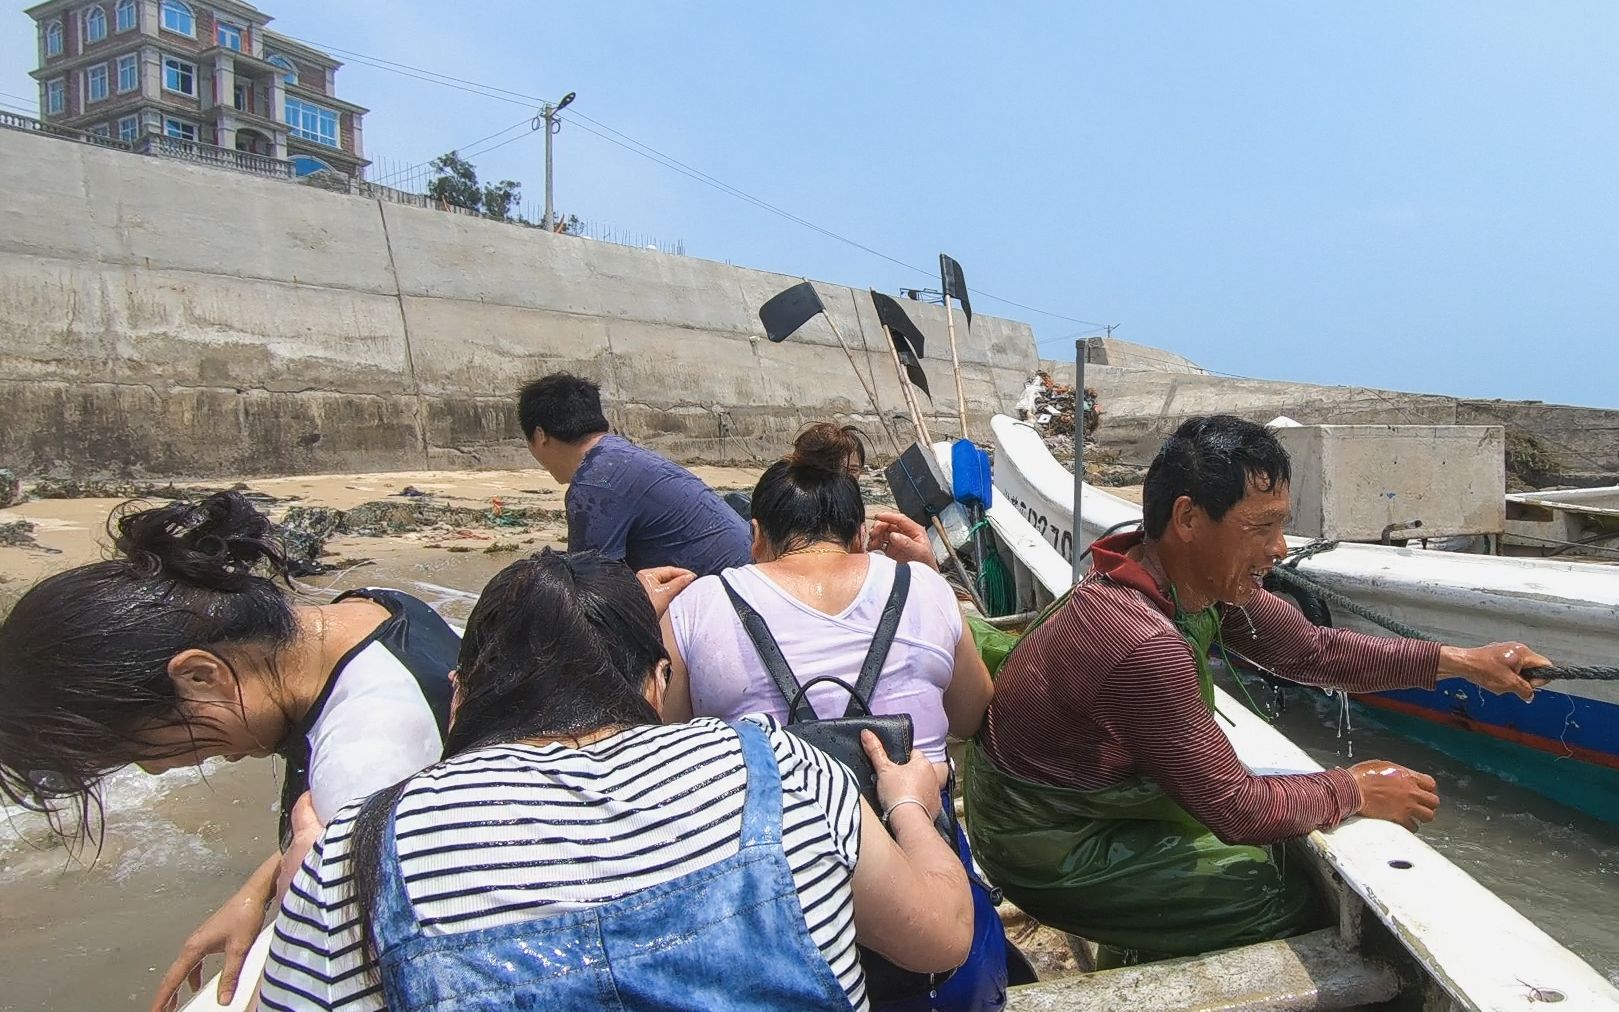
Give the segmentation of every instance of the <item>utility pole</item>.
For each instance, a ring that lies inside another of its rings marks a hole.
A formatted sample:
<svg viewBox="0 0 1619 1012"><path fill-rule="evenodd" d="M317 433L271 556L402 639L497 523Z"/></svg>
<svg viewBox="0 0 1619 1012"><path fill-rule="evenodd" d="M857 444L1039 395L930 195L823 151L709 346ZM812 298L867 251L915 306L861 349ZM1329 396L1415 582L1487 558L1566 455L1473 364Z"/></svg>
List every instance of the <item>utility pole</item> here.
<svg viewBox="0 0 1619 1012"><path fill-rule="evenodd" d="M544 123L545 134L544 145L544 210L541 227L548 232L554 228L553 184L553 137L560 129L561 123L557 114L575 99L577 93L569 92L557 104L545 103L541 105L540 116Z"/></svg>

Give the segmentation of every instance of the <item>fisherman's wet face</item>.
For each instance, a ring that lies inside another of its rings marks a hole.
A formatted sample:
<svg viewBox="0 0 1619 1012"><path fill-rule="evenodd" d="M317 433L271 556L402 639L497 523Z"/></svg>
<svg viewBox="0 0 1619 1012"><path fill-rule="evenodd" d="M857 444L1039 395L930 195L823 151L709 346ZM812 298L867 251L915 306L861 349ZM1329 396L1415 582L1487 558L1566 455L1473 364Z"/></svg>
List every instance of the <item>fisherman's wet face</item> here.
<svg viewBox="0 0 1619 1012"><path fill-rule="evenodd" d="M268 757L287 732L287 721L262 678L252 677L239 681L230 664L207 650L186 650L172 659L167 669L177 697L174 711L167 717L130 730L138 746L130 760L146 772L154 774L182 767L195 766L218 756L233 762L246 757Z"/></svg>
<svg viewBox="0 0 1619 1012"><path fill-rule="evenodd" d="M1243 498L1216 521L1186 496L1176 503L1171 523L1186 540L1186 554L1205 603L1212 600L1234 605L1246 605L1255 597L1276 561L1286 555L1285 529L1291 518L1290 489L1285 482L1266 488L1250 475Z"/></svg>

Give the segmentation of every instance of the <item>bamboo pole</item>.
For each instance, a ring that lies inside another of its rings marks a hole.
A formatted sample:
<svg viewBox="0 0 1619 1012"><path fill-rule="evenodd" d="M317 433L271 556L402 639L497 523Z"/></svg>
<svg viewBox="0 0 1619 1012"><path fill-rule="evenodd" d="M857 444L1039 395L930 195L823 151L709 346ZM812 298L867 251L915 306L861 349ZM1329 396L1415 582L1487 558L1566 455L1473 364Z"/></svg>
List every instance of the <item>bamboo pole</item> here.
<svg viewBox="0 0 1619 1012"><path fill-rule="evenodd" d="M822 306L822 314L846 356L855 374L867 396L877 418L878 424L883 427L895 449L896 453L903 452L903 448L889 421L885 417L879 404L875 389L875 373L872 382L868 384L830 311L823 301ZM809 278L804 278L805 282L809 284Z"/></svg>
<svg viewBox="0 0 1619 1012"><path fill-rule="evenodd" d="M962 372L959 360L957 344L949 295L945 294L943 298L946 311L948 335L951 358L958 401L958 412L961 430L961 438L969 440L967 417L967 405Z"/></svg>
<svg viewBox="0 0 1619 1012"><path fill-rule="evenodd" d="M925 453L933 453L932 441L926 429L917 399L900 361L893 337L887 326L883 325L884 334L900 386L910 409L919 440ZM975 584L952 543L949 534L938 515L929 513L932 526L938 535L956 572L980 614L988 616L989 612L983 601Z"/></svg>

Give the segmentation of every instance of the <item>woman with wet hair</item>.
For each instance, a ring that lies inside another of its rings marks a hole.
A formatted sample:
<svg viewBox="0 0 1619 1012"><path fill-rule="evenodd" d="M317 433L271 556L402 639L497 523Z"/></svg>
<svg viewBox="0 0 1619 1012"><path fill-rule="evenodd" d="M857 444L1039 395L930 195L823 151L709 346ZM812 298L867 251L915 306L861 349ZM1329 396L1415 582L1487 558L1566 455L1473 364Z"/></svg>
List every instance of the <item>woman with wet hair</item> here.
<svg viewBox="0 0 1619 1012"><path fill-rule="evenodd" d="M743 627L730 598L733 593L763 618L800 684L828 675L854 683L903 564L909 586L897 630L869 704L874 713L905 713L913 717L916 744L938 768L941 787L948 776L947 737L967 738L976 733L994 690L949 583L920 560L902 564L866 547L870 544L860 487L850 471L866 455L857 430L822 422L809 426L796 438L791 455L767 468L751 497L754 564L697 580L672 602L663 626L674 670L666 716L674 720L696 715L731 719L746 713L768 713L785 722L788 706ZM818 715L842 714L850 696L841 687L826 682L810 688L806 698Z"/></svg>
<svg viewBox="0 0 1619 1012"><path fill-rule="evenodd" d="M47 577L21 596L0 628L0 792L8 801L48 810L62 836L84 839L98 834L98 784L107 774L132 763L151 773L223 759L279 755L287 762L282 801L282 846L219 911L193 933L161 983L154 1007L166 1006L187 976L199 983L201 959L214 952L226 952L219 997L228 1004L244 957L277 890L277 878L295 871L313 832L292 836L294 809L305 828L330 819L338 809L440 759L450 702L449 680L460 638L427 604L406 594L380 589L352 590L325 604L298 604L286 593L286 559L267 518L239 493L225 492L204 499L124 512L112 522L113 557Z"/></svg>
<svg viewBox="0 0 1619 1012"><path fill-rule="evenodd" d="M591 553L546 552L510 565L488 584L469 618L456 676L455 712L443 762L339 814L327 827L284 901L269 954L262 1001L269 1009L524 1008L800 1009L866 1006L856 939L921 972L957 965L967 948L972 908L963 869L930 825L937 803L934 774L920 755L893 765L872 739L881 796L896 835L890 838L847 769L762 716L729 724L713 718L666 726L659 721L670 672L655 612L626 567Z"/></svg>
<svg viewBox="0 0 1619 1012"><path fill-rule="evenodd" d="M673 601L662 625L673 668L665 717L715 716L726 720L757 712L788 721L790 700L801 688L813 714L821 718L845 716L864 667L879 665L875 684L853 712L910 715L916 747L934 764L937 807L951 805L951 773L946 740L976 735L994 690L951 586L922 560L901 561L877 550L893 533L873 538L856 476L866 455L856 430L823 421L801 431L789 456L771 465L757 483L751 499L754 564L699 579ZM968 972L938 1007L956 1009L992 1007L1005 996L1005 942L986 886L975 882L976 920L974 966L991 966L989 973ZM925 1005L933 982L883 976L873 996L886 1004L918 989ZM953 826L961 861L970 868L970 856L964 832ZM763 645L748 626L767 628ZM780 661L765 660L772 646Z"/></svg>

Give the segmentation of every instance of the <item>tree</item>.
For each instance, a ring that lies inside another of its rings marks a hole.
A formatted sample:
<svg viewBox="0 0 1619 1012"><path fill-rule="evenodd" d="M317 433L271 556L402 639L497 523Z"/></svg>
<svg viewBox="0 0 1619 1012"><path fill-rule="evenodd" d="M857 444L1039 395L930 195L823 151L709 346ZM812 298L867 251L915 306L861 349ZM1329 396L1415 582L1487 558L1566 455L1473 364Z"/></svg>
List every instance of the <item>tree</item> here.
<svg viewBox="0 0 1619 1012"><path fill-rule="evenodd" d="M482 190L483 212L486 217L504 221L512 221L521 200L520 183L510 180L503 180L498 183L486 185Z"/></svg>
<svg viewBox="0 0 1619 1012"><path fill-rule="evenodd" d="M455 151L451 151L432 161L429 167L437 174L427 187L427 194L436 200L470 210L496 220L512 221L521 201L520 183L509 179L480 187L475 167Z"/></svg>
<svg viewBox="0 0 1619 1012"><path fill-rule="evenodd" d="M427 186L427 194L436 200L477 212L482 210L484 193L479 189L475 167L453 150L430 162L430 167L437 175Z"/></svg>

